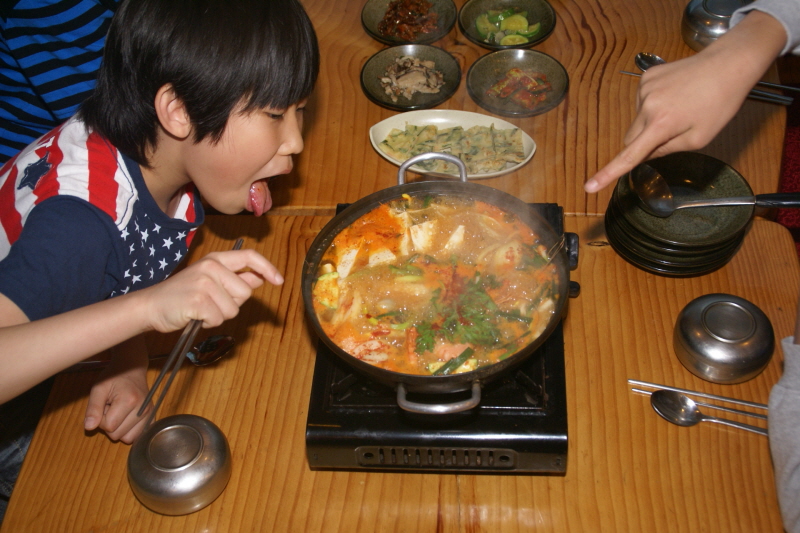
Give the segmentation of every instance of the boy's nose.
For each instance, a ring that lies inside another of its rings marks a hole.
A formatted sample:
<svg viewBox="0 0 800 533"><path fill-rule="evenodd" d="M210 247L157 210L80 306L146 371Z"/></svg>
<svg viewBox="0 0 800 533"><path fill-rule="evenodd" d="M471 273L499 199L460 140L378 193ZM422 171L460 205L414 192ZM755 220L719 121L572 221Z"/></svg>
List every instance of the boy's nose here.
<svg viewBox="0 0 800 533"><path fill-rule="evenodd" d="M302 119L293 113L294 116L287 120L282 145L282 149L283 155L288 155L299 154L304 149L304 142L302 136Z"/></svg>

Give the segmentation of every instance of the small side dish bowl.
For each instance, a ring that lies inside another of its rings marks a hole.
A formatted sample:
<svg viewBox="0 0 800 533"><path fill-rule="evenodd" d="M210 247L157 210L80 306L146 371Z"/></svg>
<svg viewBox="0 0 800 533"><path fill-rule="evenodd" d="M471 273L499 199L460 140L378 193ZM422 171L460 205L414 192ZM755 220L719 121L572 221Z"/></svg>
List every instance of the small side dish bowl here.
<svg viewBox="0 0 800 533"><path fill-rule="evenodd" d="M468 0L458 13L459 29L471 41L489 50L499 50L513 48L529 48L540 43L550 36L556 25L556 13L547 0ZM515 14L523 15L527 24L518 25L523 22L518 18L504 23L503 19ZM504 36L508 39L506 44L500 44Z"/></svg>
<svg viewBox="0 0 800 533"><path fill-rule="evenodd" d="M128 459L128 477L132 490L141 503L153 511L161 514L174 516L192 513L209 505L222 493L231 476L231 453L227 440L221 430L207 419L194 415L173 415L157 421L144 431L131 447Z"/></svg>
<svg viewBox="0 0 800 533"><path fill-rule="evenodd" d="M367 97L373 102L381 106L398 111L405 111L425 109L437 106L451 97L458 88L461 78L461 71L458 63L454 57L447 52L434 46L417 44L408 44L383 49L368 59L362 68L361 75L361 87ZM400 94L393 102L391 95L386 92L381 80L386 77L387 70L397 59L404 57L411 57L424 61L432 61L435 65L432 69L441 73L443 84L437 93L414 92L409 99Z"/></svg>
<svg viewBox="0 0 800 533"><path fill-rule="evenodd" d="M437 14L434 28L428 32L413 32L413 38L406 38L399 36L382 34L378 27L389 9L392 0L367 0L361 14L361 20L363 28L372 38L389 45L396 45L408 43L427 44L437 41L449 33L455 24L457 14L457 10L453 0L425 0L431 3L430 12Z"/></svg>
<svg viewBox="0 0 800 533"><path fill-rule="evenodd" d="M673 347L680 362L695 375L707 381L724 384L740 383L756 376L768 365L774 351L774 332L768 317L757 306L745 299L728 294L708 294L692 300L679 314L674 328Z"/></svg>
<svg viewBox="0 0 800 533"><path fill-rule="evenodd" d="M569 77L563 65L551 56L539 51L510 49L490 53L476 60L467 73L467 92L476 103L485 109L501 116L518 117L527 117L541 114L551 110L560 104L567 94L569 83ZM529 106L523 105L521 99L516 98L518 93L513 92L506 96L494 96L488 92L496 87L516 68L516 71L533 72L543 76L550 88L537 94L542 99Z"/></svg>

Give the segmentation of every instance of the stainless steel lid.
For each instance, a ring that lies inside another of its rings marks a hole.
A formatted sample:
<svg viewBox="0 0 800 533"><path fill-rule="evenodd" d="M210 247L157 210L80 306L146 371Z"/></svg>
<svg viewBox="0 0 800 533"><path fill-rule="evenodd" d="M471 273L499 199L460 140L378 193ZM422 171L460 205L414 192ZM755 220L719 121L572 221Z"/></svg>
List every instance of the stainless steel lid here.
<svg viewBox="0 0 800 533"><path fill-rule="evenodd" d="M681 26L681 34L687 45L695 51L699 51L718 38L728 30L731 16L735 10L748 4L751 0L691 0L684 11Z"/></svg>
<svg viewBox="0 0 800 533"><path fill-rule="evenodd" d="M131 446L128 459L128 477L132 490L141 503L153 511L167 515L185 515L196 511L210 504L222 493L231 475L231 453L227 440L221 430L207 419L194 415L171 415L152 424Z"/></svg>
<svg viewBox="0 0 800 533"><path fill-rule="evenodd" d="M673 346L676 354L684 366L694 374L708 381L719 383L738 383L752 378L762 371L769 362L774 350L774 332L768 317L756 306L747 300L728 294L709 294L693 300L682 310L677 319L674 330Z"/></svg>

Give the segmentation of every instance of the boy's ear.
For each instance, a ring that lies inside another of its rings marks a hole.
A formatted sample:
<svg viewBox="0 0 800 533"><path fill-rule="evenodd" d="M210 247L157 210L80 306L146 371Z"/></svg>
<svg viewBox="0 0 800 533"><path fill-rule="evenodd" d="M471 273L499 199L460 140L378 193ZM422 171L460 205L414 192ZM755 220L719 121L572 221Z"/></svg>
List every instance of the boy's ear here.
<svg viewBox="0 0 800 533"><path fill-rule="evenodd" d="M192 126L190 119L183 102L175 93L171 84L167 84L158 89L155 99L154 104L157 116L162 127L167 133L179 139L185 139L191 134Z"/></svg>

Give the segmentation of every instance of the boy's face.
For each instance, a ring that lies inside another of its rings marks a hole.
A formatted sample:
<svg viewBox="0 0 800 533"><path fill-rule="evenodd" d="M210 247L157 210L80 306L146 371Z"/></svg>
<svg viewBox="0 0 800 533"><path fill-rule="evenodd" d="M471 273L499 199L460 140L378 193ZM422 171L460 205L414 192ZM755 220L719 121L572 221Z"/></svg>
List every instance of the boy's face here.
<svg viewBox="0 0 800 533"><path fill-rule="evenodd" d="M221 139L215 144L208 138L196 144L187 142L183 159L186 171L208 204L222 213L233 214L246 210L259 216L271 208L272 201L268 185L268 178L290 172L293 167L293 155L301 152L303 148L302 129L304 101L285 110L263 109L246 114L234 112L229 119Z"/></svg>

